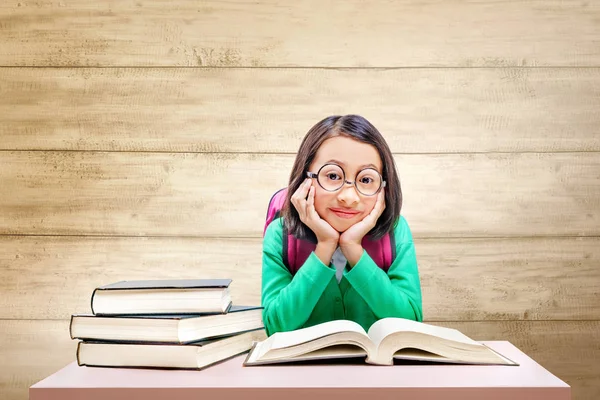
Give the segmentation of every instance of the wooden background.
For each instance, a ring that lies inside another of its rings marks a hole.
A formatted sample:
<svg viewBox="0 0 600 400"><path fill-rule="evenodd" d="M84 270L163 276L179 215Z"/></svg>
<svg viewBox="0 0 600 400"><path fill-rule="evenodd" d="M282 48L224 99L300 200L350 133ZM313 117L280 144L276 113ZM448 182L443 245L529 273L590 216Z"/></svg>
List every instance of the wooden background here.
<svg viewBox="0 0 600 400"><path fill-rule="evenodd" d="M532 1L335 1L41 0L4 0L0 7L0 397L7 400L27 399L27 387L75 359L75 343L68 338L68 319L72 313L89 311L89 296L96 286L123 279L209 277L232 277L234 299L239 303L259 303L261 235L268 198L285 184L300 140L313 123L330 114L362 113L382 131L396 156L405 195L404 213L414 233L423 287L425 321L457 328L479 340L509 340L573 387L573 399L597 399L600 394L600 1Z"/></svg>

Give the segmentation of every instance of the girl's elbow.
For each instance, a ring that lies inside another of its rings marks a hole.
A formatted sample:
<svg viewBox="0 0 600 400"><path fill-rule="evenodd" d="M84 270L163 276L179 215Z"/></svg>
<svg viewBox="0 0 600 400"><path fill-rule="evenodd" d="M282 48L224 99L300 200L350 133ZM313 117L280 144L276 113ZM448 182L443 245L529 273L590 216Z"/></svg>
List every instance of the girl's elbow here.
<svg viewBox="0 0 600 400"><path fill-rule="evenodd" d="M286 318L280 315L276 306L277 305L270 304L264 308L263 313L263 324L268 337L275 333L284 331L291 330L285 322Z"/></svg>
<svg viewBox="0 0 600 400"><path fill-rule="evenodd" d="M414 301L416 302L411 302L411 305L413 310L414 316L414 320L419 322L423 322L423 318L422 305L420 301Z"/></svg>

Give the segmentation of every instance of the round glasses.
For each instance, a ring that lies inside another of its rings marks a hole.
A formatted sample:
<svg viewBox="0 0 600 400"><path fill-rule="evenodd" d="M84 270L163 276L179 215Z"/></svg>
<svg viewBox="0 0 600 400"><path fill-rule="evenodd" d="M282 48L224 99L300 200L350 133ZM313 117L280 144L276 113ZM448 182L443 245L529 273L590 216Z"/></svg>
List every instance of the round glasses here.
<svg viewBox="0 0 600 400"><path fill-rule="evenodd" d="M342 188L345 183L354 185L359 193L366 196L372 196L378 193L382 187L386 187L386 183L382 178L378 171L372 168L367 168L358 172L355 181L347 181L344 170L337 164L326 164L321 167L317 173L307 172L308 178L316 178L319 185L326 191L333 192Z"/></svg>

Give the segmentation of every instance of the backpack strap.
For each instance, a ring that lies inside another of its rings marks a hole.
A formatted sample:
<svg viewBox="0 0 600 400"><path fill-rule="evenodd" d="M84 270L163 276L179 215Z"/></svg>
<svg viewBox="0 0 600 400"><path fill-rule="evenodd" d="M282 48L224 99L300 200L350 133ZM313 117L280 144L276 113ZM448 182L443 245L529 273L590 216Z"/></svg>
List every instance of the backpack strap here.
<svg viewBox="0 0 600 400"><path fill-rule="evenodd" d="M311 254L316 248L316 243L307 238L303 239L298 238L291 234L288 234L287 230L284 227L284 239L286 236L288 240L284 240L288 247L284 246L283 253L283 257L284 263L292 275L294 276Z"/></svg>
<svg viewBox="0 0 600 400"><path fill-rule="evenodd" d="M269 224L280 216L282 207L283 207L287 194L287 188L279 189L271 198L267 210L266 219L263 232L263 238Z"/></svg>
<svg viewBox="0 0 600 400"><path fill-rule="evenodd" d="M391 230L387 235L389 239L385 241L383 249L384 249L384 265L386 266L384 270L387 272L389 268L395 259L396 257L396 240L394 230Z"/></svg>
<svg viewBox="0 0 600 400"><path fill-rule="evenodd" d="M395 246L393 240L393 232L391 233L386 233L380 240L372 240L368 237L364 237L362 241L362 246L377 265L383 270L387 272L395 257Z"/></svg>

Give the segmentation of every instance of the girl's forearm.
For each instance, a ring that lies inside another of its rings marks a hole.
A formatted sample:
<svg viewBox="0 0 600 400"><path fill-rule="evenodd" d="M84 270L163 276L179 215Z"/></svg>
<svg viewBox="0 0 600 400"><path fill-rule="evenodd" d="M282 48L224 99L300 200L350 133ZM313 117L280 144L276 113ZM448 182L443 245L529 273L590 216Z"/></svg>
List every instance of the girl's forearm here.
<svg viewBox="0 0 600 400"><path fill-rule="evenodd" d="M315 250L315 254L321 261L326 266L330 264L333 255L337 247L337 242L318 242Z"/></svg>
<svg viewBox="0 0 600 400"><path fill-rule="evenodd" d="M363 253L363 249L362 245L358 244L350 244L352 245L340 246L342 252L346 258L349 264L350 268L354 267L359 261Z"/></svg>

